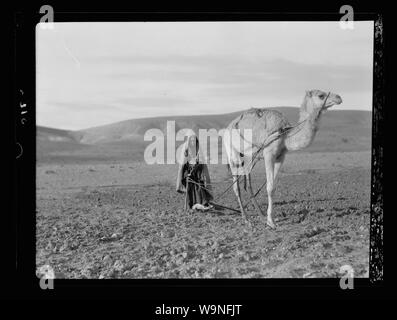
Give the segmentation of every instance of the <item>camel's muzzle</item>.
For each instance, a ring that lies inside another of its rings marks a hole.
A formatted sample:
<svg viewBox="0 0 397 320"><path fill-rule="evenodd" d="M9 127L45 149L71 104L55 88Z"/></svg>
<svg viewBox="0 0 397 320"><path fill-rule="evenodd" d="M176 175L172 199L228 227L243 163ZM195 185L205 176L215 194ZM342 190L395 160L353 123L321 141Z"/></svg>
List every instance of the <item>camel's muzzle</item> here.
<svg viewBox="0 0 397 320"><path fill-rule="evenodd" d="M337 103L338 105L342 103L342 98L338 95L336 95L334 100L336 105Z"/></svg>
<svg viewBox="0 0 397 320"><path fill-rule="evenodd" d="M324 109L327 109L333 106L334 105L338 105L342 103L342 98L338 95L334 94L330 94L328 98L326 103L324 107Z"/></svg>

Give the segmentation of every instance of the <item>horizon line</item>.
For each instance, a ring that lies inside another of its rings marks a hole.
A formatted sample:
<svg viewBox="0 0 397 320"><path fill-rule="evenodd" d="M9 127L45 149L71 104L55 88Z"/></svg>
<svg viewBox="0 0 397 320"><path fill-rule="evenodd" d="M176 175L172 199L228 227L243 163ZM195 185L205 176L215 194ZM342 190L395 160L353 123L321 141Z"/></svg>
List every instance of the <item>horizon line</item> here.
<svg viewBox="0 0 397 320"><path fill-rule="evenodd" d="M80 129L68 129L43 125L41 125L36 122L36 128L40 127L43 128L59 130L75 132L78 131L82 131L95 128L107 126L127 121L136 120L154 119L158 118L181 117L185 117L189 116L193 117L202 116L209 116L226 115L236 113L243 112L252 108L258 108L260 107L251 107L251 108L243 109L240 111L236 111L225 113L201 114L179 115L164 115L148 117L128 118L128 119L112 122L100 125L97 125ZM372 113L372 106L370 110L362 109L344 109L346 108L341 109L327 110L327 113L331 112L342 111L351 111L364 112L368 112ZM298 109L301 107L291 106L277 106L273 107L269 107L264 109L287 108L294 108Z"/></svg>

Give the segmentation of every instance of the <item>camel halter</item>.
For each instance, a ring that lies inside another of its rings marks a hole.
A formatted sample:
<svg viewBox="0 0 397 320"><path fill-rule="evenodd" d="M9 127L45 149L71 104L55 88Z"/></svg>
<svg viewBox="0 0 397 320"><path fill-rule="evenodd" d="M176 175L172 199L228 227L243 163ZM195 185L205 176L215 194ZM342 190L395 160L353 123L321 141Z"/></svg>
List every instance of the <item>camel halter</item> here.
<svg viewBox="0 0 397 320"><path fill-rule="evenodd" d="M328 98L330 94L330 92L328 92L328 93L325 100L324 101L322 108L323 109L324 108Z"/></svg>

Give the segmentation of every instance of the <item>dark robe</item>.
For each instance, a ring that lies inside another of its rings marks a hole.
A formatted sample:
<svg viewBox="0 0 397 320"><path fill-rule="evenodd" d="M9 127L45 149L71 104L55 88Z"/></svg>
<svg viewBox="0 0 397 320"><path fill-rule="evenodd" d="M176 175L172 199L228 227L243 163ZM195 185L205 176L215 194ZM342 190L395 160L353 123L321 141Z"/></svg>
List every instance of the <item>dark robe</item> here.
<svg viewBox="0 0 397 320"><path fill-rule="evenodd" d="M192 208L194 204L208 205L209 201L213 200L208 183L208 179L209 175L204 171L208 171L208 170L205 164L191 164L188 162L184 164L182 171L182 178L181 183L186 191L186 182L188 175L194 182L188 181L188 207Z"/></svg>
<svg viewBox="0 0 397 320"><path fill-rule="evenodd" d="M210 201L214 199L211 193L211 183L208 168L206 164L198 162L198 145L197 143L196 158L189 162L189 153L187 149L185 149L184 154L184 159L183 163L179 167L177 180L176 187L177 192L184 193L186 192L186 186L188 186L188 191L187 195L188 201L188 207L191 208L196 204L208 205ZM195 182L187 181L187 176Z"/></svg>

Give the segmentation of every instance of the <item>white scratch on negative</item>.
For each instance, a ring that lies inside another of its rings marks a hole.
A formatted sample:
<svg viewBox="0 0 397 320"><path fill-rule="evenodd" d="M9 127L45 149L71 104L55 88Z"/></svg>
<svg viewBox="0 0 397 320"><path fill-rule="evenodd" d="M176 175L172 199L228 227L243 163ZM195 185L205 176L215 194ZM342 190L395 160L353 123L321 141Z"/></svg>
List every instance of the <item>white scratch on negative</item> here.
<svg viewBox="0 0 397 320"><path fill-rule="evenodd" d="M61 41L64 48L72 59L74 60L77 65L78 68L82 67L81 66L80 62L77 58L72 52L69 48L64 39L61 35L60 37ZM57 33L59 32L54 28L53 31L55 31Z"/></svg>

